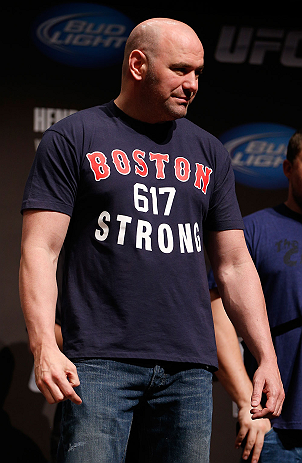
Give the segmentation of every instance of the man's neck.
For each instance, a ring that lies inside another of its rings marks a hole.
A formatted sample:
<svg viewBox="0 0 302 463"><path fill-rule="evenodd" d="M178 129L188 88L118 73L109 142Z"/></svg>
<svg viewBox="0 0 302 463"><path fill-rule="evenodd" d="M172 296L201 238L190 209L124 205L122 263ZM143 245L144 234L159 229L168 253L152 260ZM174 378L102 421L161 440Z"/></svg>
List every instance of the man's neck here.
<svg viewBox="0 0 302 463"><path fill-rule="evenodd" d="M125 99L121 93L114 101L115 105L123 112L128 116L139 121L144 122L150 122L143 117L142 116L138 106L137 101L134 106L132 102L136 100L133 98Z"/></svg>
<svg viewBox="0 0 302 463"><path fill-rule="evenodd" d="M302 211L301 207L297 204L295 200L289 197L285 203L285 204L288 208L294 212L299 214L302 215Z"/></svg>

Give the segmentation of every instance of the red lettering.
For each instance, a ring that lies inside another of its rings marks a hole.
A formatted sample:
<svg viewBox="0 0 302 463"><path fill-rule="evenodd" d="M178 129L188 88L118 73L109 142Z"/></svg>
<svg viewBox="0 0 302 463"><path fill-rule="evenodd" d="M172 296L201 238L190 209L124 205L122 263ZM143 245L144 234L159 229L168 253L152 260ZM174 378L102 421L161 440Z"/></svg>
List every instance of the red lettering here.
<svg viewBox="0 0 302 463"><path fill-rule="evenodd" d="M116 149L112 151L112 156L113 162L118 172L123 175L127 175L131 172L130 162L126 154L126 153L121 150Z"/></svg>
<svg viewBox="0 0 302 463"><path fill-rule="evenodd" d="M199 189L201 189L204 194L206 194L208 185L210 180L210 176L212 172L212 169L202 164L196 163L196 167L195 180L194 186ZM201 184L201 180L202 182L202 187Z"/></svg>
<svg viewBox="0 0 302 463"><path fill-rule="evenodd" d="M159 179L163 179L165 178L164 167L165 167L164 162L168 163L169 161L169 156L168 154L154 153L150 152L149 155L150 161L155 161L156 171L156 178Z"/></svg>
<svg viewBox="0 0 302 463"><path fill-rule="evenodd" d="M137 149L133 151L132 156L134 160L138 165L139 166L135 166L135 174L139 175L142 177L146 177L148 174L148 169L147 165L143 159L141 158L145 158L145 152L138 149Z"/></svg>
<svg viewBox="0 0 302 463"><path fill-rule="evenodd" d="M174 166L176 178L180 181L185 182L189 180L191 170L189 161L185 158L181 157L179 157L175 159L175 166Z"/></svg>
<svg viewBox="0 0 302 463"><path fill-rule="evenodd" d="M90 167L94 174L96 182L97 181L108 178L110 174L110 168L107 163L107 159L105 155L101 152L94 151L96 152L88 153L87 152L86 156L90 164Z"/></svg>

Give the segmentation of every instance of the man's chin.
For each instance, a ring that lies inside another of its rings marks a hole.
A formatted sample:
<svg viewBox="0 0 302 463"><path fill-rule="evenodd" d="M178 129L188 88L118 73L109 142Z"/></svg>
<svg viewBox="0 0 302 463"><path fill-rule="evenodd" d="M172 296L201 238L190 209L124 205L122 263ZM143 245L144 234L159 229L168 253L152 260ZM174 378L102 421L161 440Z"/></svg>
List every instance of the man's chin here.
<svg viewBox="0 0 302 463"><path fill-rule="evenodd" d="M177 118L181 118L186 116L188 108L188 102L184 102L186 103L183 103L175 105L171 108L171 113L175 116L175 120Z"/></svg>
<svg viewBox="0 0 302 463"><path fill-rule="evenodd" d="M188 109L188 105L184 106L182 106L182 107L178 109L177 114L178 112L178 118L181 118L186 116L187 114Z"/></svg>

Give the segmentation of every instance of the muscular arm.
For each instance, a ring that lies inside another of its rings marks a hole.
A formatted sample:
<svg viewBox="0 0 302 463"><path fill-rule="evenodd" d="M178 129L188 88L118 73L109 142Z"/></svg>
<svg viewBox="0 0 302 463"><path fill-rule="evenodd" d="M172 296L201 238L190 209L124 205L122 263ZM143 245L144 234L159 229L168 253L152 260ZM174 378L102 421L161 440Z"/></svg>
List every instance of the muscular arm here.
<svg viewBox="0 0 302 463"><path fill-rule="evenodd" d="M253 387L243 363L236 332L225 311L217 289L210 291L211 297L211 303L215 330L219 367L216 376L229 394L233 401L237 404L239 409L238 418L240 428L235 443L237 449L246 437L246 442L242 455L244 459L248 458L253 449L252 458L253 463L258 461L262 449L265 433L267 433L271 427L269 419L251 420L250 408L251 396L253 391Z"/></svg>
<svg viewBox="0 0 302 463"><path fill-rule="evenodd" d="M281 412L282 405L284 400L284 394L270 332L264 299L259 277L246 246L242 230L229 230L218 232L210 232L207 241L207 249L220 295L221 295L226 312L237 330L258 362L258 367L253 380L253 391L251 399L253 418L258 418L266 416L278 416ZM267 397L266 405L263 410L258 410L263 390Z"/></svg>
<svg viewBox="0 0 302 463"><path fill-rule="evenodd" d="M57 297L56 272L58 258L67 230L70 218L64 214L48 211L36 211L30 210L24 212L21 248L20 275L20 297L29 337L30 348L34 356L36 381L38 387L45 396L49 403L59 402L68 398L76 403L81 403L81 400L72 388L80 384L75 367L60 351L56 342L55 331L55 312Z"/></svg>

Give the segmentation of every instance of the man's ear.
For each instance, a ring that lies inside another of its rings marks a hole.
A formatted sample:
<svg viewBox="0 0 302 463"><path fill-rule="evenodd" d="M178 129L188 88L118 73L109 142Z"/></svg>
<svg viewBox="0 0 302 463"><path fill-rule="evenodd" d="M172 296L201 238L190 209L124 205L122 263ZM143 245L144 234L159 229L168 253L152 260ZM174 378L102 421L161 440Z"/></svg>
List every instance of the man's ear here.
<svg viewBox="0 0 302 463"><path fill-rule="evenodd" d="M289 180L291 175L292 169L292 163L287 159L286 158L283 162L283 171L285 176L286 176Z"/></svg>
<svg viewBox="0 0 302 463"><path fill-rule="evenodd" d="M129 69L131 73L135 80L142 80L142 79L146 72L147 68L147 58L145 54L141 51L136 49L131 52L129 58Z"/></svg>

